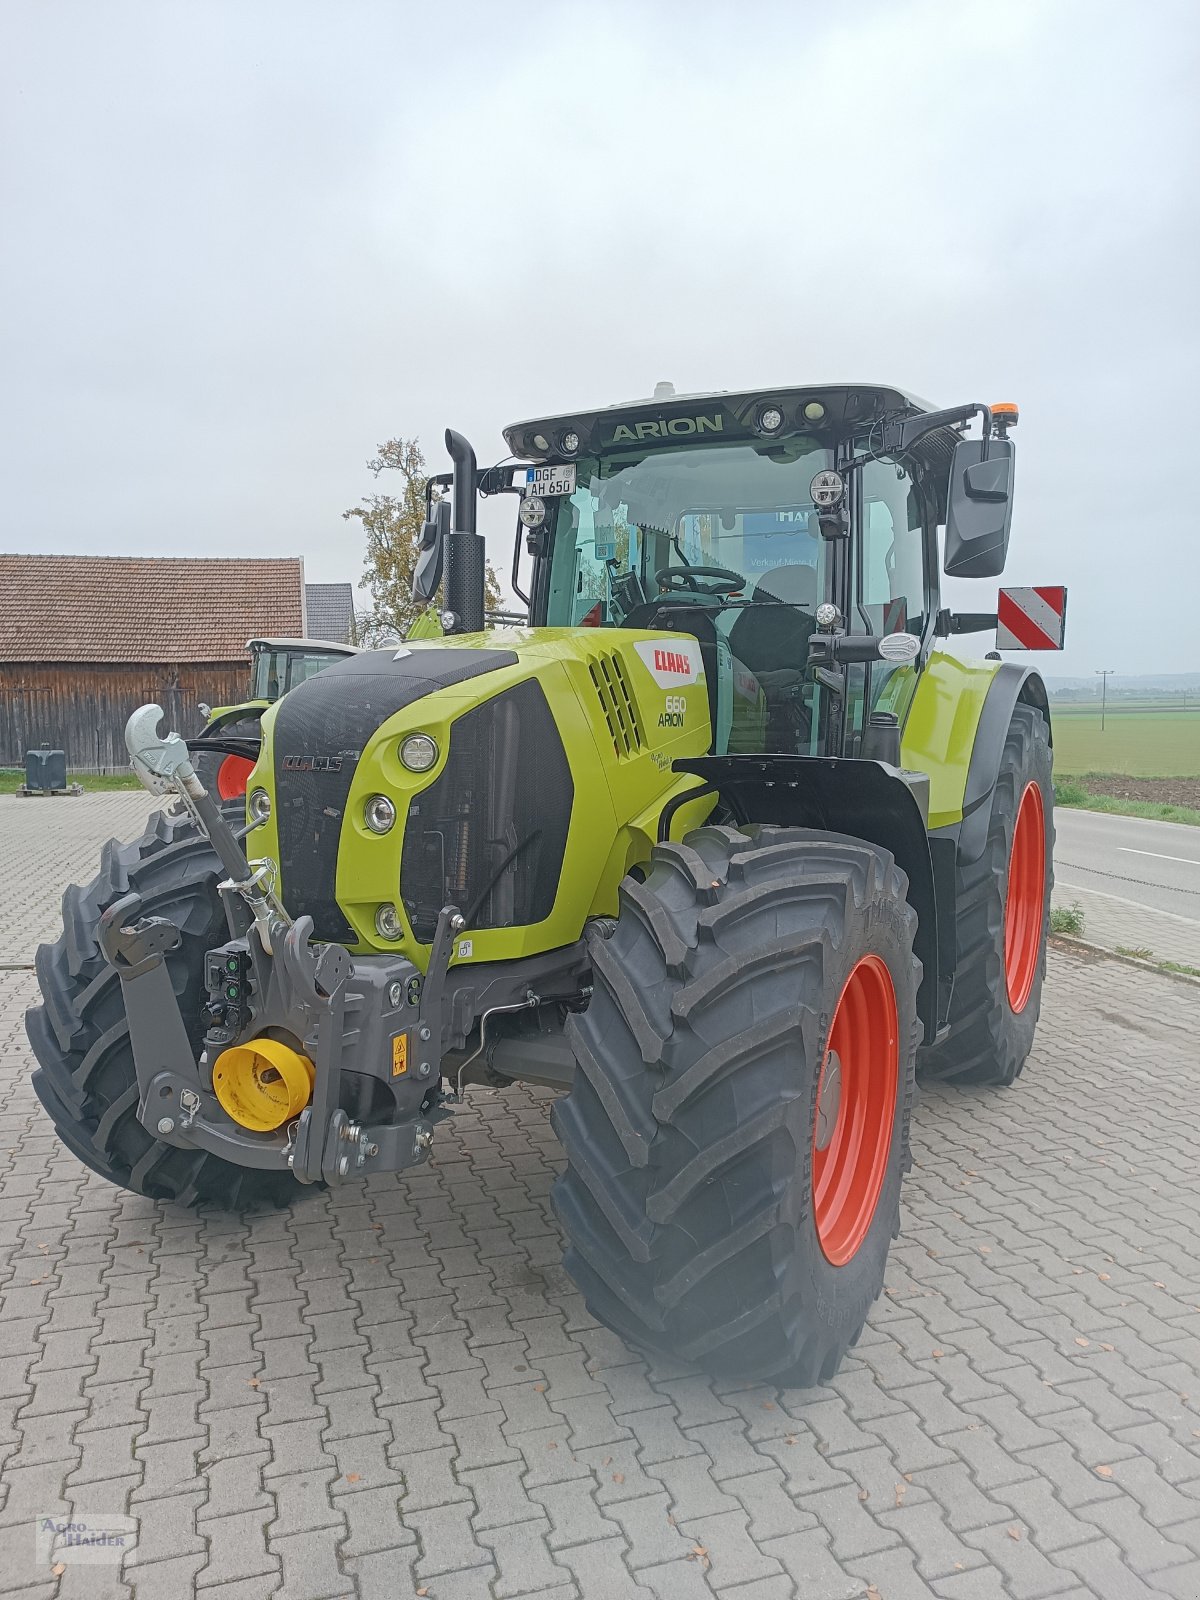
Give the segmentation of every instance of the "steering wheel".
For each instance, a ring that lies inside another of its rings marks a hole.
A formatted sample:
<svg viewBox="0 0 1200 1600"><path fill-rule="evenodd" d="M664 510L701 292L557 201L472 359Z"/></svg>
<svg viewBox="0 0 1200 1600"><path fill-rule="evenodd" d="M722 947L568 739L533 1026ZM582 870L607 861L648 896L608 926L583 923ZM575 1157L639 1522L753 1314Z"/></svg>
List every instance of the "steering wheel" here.
<svg viewBox="0 0 1200 1600"><path fill-rule="evenodd" d="M672 567L660 570L655 575L655 580L661 589L670 594L695 594L713 597L727 596L745 588L746 581L743 576L731 570L715 566L694 566L690 567ZM696 579L708 580L702 586Z"/></svg>

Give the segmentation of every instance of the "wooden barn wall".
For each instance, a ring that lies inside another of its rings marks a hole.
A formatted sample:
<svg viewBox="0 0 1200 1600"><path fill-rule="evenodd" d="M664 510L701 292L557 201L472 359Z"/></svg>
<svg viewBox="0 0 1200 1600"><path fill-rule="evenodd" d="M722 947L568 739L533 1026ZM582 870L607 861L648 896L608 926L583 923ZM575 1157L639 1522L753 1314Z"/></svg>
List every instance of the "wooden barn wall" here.
<svg viewBox="0 0 1200 1600"><path fill-rule="evenodd" d="M141 704L155 701L164 708L164 726L188 736L198 732L202 722L196 706L202 700L213 706L239 702L247 697L249 668L247 662L204 664L37 664L0 662L0 766L23 767L26 750L46 744L66 752L68 766L75 771L98 772L128 769L129 760L122 733L129 714Z"/></svg>

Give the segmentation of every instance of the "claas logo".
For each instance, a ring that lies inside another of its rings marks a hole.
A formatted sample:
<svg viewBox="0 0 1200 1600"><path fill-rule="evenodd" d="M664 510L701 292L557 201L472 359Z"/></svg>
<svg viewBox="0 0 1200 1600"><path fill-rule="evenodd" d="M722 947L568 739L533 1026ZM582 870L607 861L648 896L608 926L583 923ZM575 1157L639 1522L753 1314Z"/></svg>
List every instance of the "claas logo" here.
<svg viewBox="0 0 1200 1600"><path fill-rule="evenodd" d="M692 665L688 656L679 652L658 648L654 649L654 667L658 671L684 676L690 676L692 672Z"/></svg>

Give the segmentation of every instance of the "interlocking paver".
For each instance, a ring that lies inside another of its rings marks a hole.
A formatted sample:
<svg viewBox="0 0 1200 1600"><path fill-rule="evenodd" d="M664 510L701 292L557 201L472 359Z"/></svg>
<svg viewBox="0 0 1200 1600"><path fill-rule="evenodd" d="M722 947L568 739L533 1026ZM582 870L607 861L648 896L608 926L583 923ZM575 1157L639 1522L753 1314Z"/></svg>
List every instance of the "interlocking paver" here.
<svg viewBox="0 0 1200 1600"><path fill-rule="evenodd" d="M495 1527L479 1534L479 1542L492 1550L498 1571L493 1590L498 1600L508 1597L527 1597L538 1591L549 1590L570 1581L570 1570L558 1565L548 1547L546 1536L551 1528L547 1520L542 1519L535 1522L519 1522L506 1527Z"/></svg>
<svg viewBox="0 0 1200 1600"><path fill-rule="evenodd" d="M41 1511L130 1510L140 1521L139 1549L125 1570L70 1568L55 1600L87 1592L145 1600L210 1591L226 1600L404 1596L424 1585L434 1600L689 1600L718 1593L736 1600L858 1600L873 1589L887 1600L1080 1600L1200 1596L1200 1166L1194 1156L1195 1054L1200 995L1152 975L1052 954L1039 1040L1026 1075L1010 1092L927 1090L918 1109L904 1220L881 1299L856 1350L828 1387L808 1393L711 1380L683 1364L647 1360L594 1322L564 1273L548 1189L561 1158L548 1123L549 1092L472 1090L428 1169L337 1193L300 1192L287 1211L237 1217L180 1211L110 1189L58 1146L32 1099L20 1015L36 994L29 972L0 972L0 1535L0 1592L51 1598L54 1585L32 1566L31 1520ZM20 957L54 931L62 876L90 876L102 833L133 834L147 802L127 794L73 801L69 838L40 842L27 867L6 828L19 814L0 796L0 872L20 889Z"/></svg>
<svg viewBox="0 0 1200 1600"><path fill-rule="evenodd" d="M556 1552L555 1560L573 1572L581 1594L588 1600L656 1600L654 1591L633 1577L623 1558L626 1543L620 1538L595 1540Z"/></svg>

